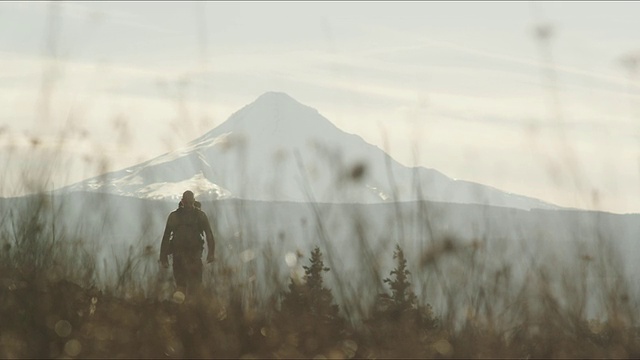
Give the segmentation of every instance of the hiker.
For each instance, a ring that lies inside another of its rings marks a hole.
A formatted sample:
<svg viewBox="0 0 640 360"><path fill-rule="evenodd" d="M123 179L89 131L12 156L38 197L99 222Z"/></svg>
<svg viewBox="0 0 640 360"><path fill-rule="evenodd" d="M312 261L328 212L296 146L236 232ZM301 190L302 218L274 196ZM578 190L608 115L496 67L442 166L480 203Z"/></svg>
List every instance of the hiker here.
<svg viewBox="0 0 640 360"><path fill-rule="evenodd" d="M169 268L168 255L173 255L173 272L178 290L184 294L191 293L202 285L202 255L205 240L201 237L203 232L208 246L207 264L214 261L215 243L212 231L206 214L197 207L193 191L186 190L183 194L179 207L169 215L162 240L160 252L160 263L164 268Z"/></svg>

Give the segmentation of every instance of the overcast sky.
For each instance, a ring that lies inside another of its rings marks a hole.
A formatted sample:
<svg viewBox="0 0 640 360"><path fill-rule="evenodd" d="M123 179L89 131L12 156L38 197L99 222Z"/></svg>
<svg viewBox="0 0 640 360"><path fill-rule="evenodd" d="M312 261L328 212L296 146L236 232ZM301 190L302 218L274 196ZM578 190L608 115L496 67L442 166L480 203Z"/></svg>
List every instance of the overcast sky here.
<svg viewBox="0 0 640 360"><path fill-rule="evenodd" d="M634 72L633 59L640 59L640 2L235 2L0 2L0 167L0 196L12 196L30 191L20 177L49 177L36 171L53 167L53 186L57 187L99 174L133 165L179 147L223 122L233 113L267 91L281 91L314 108L340 128L386 150L400 163L437 169L450 177L473 181L565 206L619 212L640 212L640 74ZM39 162L42 154L56 154L56 161Z"/></svg>

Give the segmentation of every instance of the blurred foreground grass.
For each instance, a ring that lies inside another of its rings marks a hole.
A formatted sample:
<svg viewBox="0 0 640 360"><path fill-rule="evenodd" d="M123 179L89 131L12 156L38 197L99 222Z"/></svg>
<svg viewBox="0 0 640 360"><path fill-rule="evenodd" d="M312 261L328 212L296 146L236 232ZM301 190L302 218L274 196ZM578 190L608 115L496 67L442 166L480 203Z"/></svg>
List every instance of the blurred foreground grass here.
<svg viewBox="0 0 640 360"><path fill-rule="evenodd" d="M483 241L466 244L452 237L430 240L418 264L406 264L416 256L405 258L399 245L388 257L396 263L393 271L383 270L373 257L367 239L360 239L361 262L371 273L358 277L323 266L334 254L331 249L316 248L311 254L297 254L305 271L291 271L289 279L284 278L271 248L251 256L263 257L265 266L258 277L253 270L236 271L225 256L219 257L213 269L206 270L203 293L185 298L174 292L172 274L156 267L157 245L132 246L125 257L113 256L113 275L100 282L100 264L91 246L56 229L56 238L38 214L48 209L46 196L32 198L28 211L12 216L12 232L3 232L0 274L0 358L98 357L103 358L539 358L640 358L640 333L637 326L638 300L615 255L603 241L594 256L581 256L575 264L557 263L542 257L522 274L522 281L517 281L516 261L494 252L483 258ZM589 316L588 306L595 298L599 305L598 317ZM328 272L341 281L322 281Z"/></svg>

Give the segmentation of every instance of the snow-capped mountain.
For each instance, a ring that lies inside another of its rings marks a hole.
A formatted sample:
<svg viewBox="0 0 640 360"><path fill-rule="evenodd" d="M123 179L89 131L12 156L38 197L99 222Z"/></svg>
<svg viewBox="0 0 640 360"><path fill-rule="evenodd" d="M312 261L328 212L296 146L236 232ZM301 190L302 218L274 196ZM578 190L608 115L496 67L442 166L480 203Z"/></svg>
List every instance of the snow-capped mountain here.
<svg viewBox="0 0 640 360"><path fill-rule="evenodd" d="M379 148L365 142L361 137L341 131L316 110L300 103L284 93L268 92L235 113L224 123L189 143L185 147L132 167L98 176L64 188L60 191L94 191L149 199L178 198L185 189L192 189L198 198L209 199L237 198L250 200L303 202L310 201L336 203L370 203L396 201L426 200L459 203L471 203L524 209L557 207L532 198L507 193L484 185L452 179L435 170L421 167L411 168L401 165Z"/></svg>

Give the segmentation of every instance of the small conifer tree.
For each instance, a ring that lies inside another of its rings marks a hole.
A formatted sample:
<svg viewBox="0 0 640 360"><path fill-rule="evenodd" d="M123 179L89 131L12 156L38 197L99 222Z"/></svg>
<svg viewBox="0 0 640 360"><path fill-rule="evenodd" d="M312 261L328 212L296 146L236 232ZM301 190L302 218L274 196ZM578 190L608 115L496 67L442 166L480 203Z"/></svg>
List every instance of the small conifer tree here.
<svg viewBox="0 0 640 360"><path fill-rule="evenodd" d="M303 266L305 271L304 284L298 284L292 279L289 284L289 292L285 294L282 304L283 310L290 312L294 315L299 315L303 313L307 313L313 316L322 316L332 318L338 317L338 306L333 303L333 296L330 289L324 287L322 274L331 270L327 267L325 267L322 258L322 254L319 248L315 247L311 254L310 262L310 266Z"/></svg>
<svg viewBox="0 0 640 360"><path fill-rule="evenodd" d="M310 266L304 266L306 277L306 284L308 288L310 297L309 308L311 314L321 316L326 316L334 318L338 315L338 306L333 304L333 296L330 290L323 286L323 282L322 273L330 271L329 267L325 267L322 258L322 254L319 248L315 247L311 254L310 262Z"/></svg>
<svg viewBox="0 0 640 360"><path fill-rule="evenodd" d="M405 256L400 246L397 244L393 257L397 262L397 267L390 272L390 274L393 278L387 278L382 281L388 283L392 291L392 295L390 298L393 310L400 312L414 308L416 304L416 296L411 289L411 284L409 280L410 273L407 267Z"/></svg>
<svg viewBox="0 0 640 360"><path fill-rule="evenodd" d="M291 279L288 292L284 294L280 315L284 323L284 330L293 332L298 334L300 342L300 350L307 355L315 354L319 349L334 345L340 336L340 331L343 327L343 321L339 316L339 307L333 303L333 297L330 290L324 287L322 274L331 270L323 264L321 251L317 247L312 251L309 266L304 266L305 274L303 284Z"/></svg>

